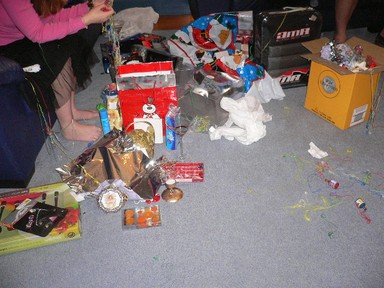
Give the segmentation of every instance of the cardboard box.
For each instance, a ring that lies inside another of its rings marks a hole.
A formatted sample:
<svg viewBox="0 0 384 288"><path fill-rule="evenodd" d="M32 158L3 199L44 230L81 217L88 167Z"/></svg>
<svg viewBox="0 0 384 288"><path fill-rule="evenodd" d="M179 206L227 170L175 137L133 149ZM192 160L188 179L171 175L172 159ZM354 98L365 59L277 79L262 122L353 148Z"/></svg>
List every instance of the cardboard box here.
<svg viewBox="0 0 384 288"><path fill-rule="evenodd" d="M353 36L347 43L352 48L359 44L363 49L363 56L369 55L373 57L377 65L375 68L360 72L355 73L343 68L332 62L324 59L320 57L320 50L325 44L329 42L328 38L323 38L307 42L302 44L313 54L303 55L307 59L311 60L310 73L305 103L305 108L311 111L330 123L343 130L367 121L369 117L372 104L376 94L376 90L380 73L384 70L384 65L383 61L384 49L378 46Z"/></svg>
<svg viewBox="0 0 384 288"><path fill-rule="evenodd" d="M79 204L71 193L69 186L64 183L56 183L43 186L12 191L8 192L0 193L0 210L1 208L0 222L4 219L15 209L15 205L17 205L27 198L33 199L43 203L63 208L67 208L69 210L65 217L46 237L42 237L29 233L18 230L11 230L2 225L0 231L0 255L26 250L81 238L81 230L80 209Z"/></svg>

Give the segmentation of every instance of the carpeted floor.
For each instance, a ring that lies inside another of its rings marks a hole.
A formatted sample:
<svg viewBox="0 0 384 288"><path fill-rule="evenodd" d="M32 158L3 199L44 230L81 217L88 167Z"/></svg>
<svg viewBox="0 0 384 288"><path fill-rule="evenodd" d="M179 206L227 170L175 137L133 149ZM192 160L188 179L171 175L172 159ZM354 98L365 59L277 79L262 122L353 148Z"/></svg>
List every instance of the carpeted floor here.
<svg viewBox="0 0 384 288"><path fill-rule="evenodd" d="M88 199L82 202L82 239L7 255L0 256L0 287L12 288L33 287L184 287L188 288L203 287L250 287L348 287L375 288L382 287L384 282L384 216L383 212L384 170L382 149L384 140L384 108L382 102L372 132L368 134L364 124L342 131L304 108L306 87L285 89L286 97L282 100L263 104L264 110L272 115L272 121L266 123L267 136L252 145L245 146L235 141L222 140L210 141L207 134L187 133L184 142L189 162L205 162L205 181L201 183L183 183L178 185L185 193L183 199L176 203L159 202L162 220L161 227L128 231L122 229L122 213L107 214L98 208L95 199ZM80 154L88 144L66 142L67 152L56 159L42 150L36 162L36 172L29 185L34 186L61 181L55 169ZM110 81L109 75L104 74L101 63L93 69L94 81L89 88L78 95L79 107L92 109L101 101L100 92ZM314 158L307 152L311 141L330 155L322 161ZM163 145L156 145L155 156L165 155L174 160L178 152L168 152ZM341 186L335 190L319 177L321 173L338 181ZM371 41L375 37L362 29L350 33ZM364 199L367 209L365 214L354 205L357 198ZM135 203L127 203L127 207L134 207ZM100 37L98 44L107 39Z"/></svg>

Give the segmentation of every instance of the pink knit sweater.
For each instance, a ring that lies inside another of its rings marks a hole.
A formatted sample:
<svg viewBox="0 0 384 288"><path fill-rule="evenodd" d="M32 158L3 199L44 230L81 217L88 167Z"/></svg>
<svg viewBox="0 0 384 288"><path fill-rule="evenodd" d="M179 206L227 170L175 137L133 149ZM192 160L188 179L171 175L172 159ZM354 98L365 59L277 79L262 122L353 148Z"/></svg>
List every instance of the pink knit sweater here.
<svg viewBox="0 0 384 288"><path fill-rule="evenodd" d="M73 6L67 9L63 9L57 14L44 18L40 18L34 9L30 0L0 0L0 46L3 46L26 37L33 41L33 42L42 43L63 38L69 34L73 34L86 27L81 18L84 15L89 11L89 9L86 3Z"/></svg>

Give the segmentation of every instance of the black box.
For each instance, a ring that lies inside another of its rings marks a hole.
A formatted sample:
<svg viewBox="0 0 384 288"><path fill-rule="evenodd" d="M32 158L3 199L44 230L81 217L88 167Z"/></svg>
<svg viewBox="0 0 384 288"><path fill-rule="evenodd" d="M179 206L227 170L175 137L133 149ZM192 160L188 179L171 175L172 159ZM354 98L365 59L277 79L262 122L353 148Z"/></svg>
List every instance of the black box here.
<svg viewBox="0 0 384 288"><path fill-rule="evenodd" d="M253 52L254 62L264 67L271 77L280 79L280 83L283 88L302 86L307 85L310 65L309 61L301 56L310 52L300 43L320 38L322 25L322 15L317 11L311 7L287 7L280 10L264 11L254 15L254 35Z"/></svg>

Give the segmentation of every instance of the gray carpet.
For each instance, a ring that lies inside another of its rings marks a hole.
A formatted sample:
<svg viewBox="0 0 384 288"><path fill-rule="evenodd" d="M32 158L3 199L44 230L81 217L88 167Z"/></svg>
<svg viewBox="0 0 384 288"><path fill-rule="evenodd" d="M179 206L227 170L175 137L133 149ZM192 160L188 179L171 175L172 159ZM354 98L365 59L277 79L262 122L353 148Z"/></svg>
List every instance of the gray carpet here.
<svg viewBox="0 0 384 288"><path fill-rule="evenodd" d="M0 287L12 288L31 287L204 287L365 287L384 287L384 216L383 212L384 176L383 156L384 128L384 108L382 102L371 134L367 134L364 124L342 131L304 108L306 87L285 89L286 97L281 101L272 101L263 105L265 111L273 116L272 121L266 123L267 135L249 147L229 140L210 141L207 134L188 133L185 137L185 147L190 161L205 163L205 181L201 183L183 183L178 186L186 193L179 203L160 202L162 226L153 228L128 231L122 229L122 213L107 214L100 210L93 199L82 202L82 239L7 255L0 257ZM36 172L29 185L34 186L61 181L54 169L81 153L87 144L67 142L68 154L55 161L43 148L36 162ZM78 103L83 108L94 108L100 101L100 91L110 80L99 65L94 68L94 81L89 88L78 95ZM324 173L341 183L336 191L319 178L319 161L307 153L310 141L329 154L323 163L329 166ZM363 198L368 208L366 214L372 221L370 225L360 214L355 204L356 198ZM156 145L156 156L165 155L174 160L179 152L167 152L164 145ZM372 41L374 36L361 29L351 32Z"/></svg>

